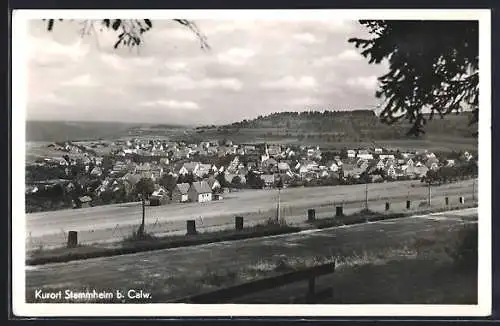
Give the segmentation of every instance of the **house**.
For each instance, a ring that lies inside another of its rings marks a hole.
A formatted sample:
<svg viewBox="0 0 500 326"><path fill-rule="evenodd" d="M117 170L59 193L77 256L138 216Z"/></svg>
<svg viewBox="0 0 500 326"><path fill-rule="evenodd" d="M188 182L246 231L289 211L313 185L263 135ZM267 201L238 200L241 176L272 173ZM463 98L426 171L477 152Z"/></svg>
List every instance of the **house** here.
<svg viewBox="0 0 500 326"><path fill-rule="evenodd" d="M404 172L407 176L415 178L420 178L426 175L428 170L428 168L424 165L420 164L417 166L409 166L408 164Z"/></svg>
<svg viewBox="0 0 500 326"><path fill-rule="evenodd" d="M392 154L380 154L379 157L379 159L384 160L388 159L390 160L394 160L395 158L396 157Z"/></svg>
<svg viewBox="0 0 500 326"><path fill-rule="evenodd" d="M188 193L190 186L188 183L179 183L181 184L176 184L176 185L172 191L172 201L177 202L186 202L189 200Z"/></svg>
<svg viewBox="0 0 500 326"><path fill-rule="evenodd" d="M389 165L386 169L386 175L389 177L394 178L396 177L396 173L395 166L393 164Z"/></svg>
<svg viewBox="0 0 500 326"><path fill-rule="evenodd" d="M382 148L375 148L374 151L374 153L379 154L380 154L384 151L383 150Z"/></svg>
<svg viewBox="0 0 500 326"><path fill-rule="evenodd" d="M212 191L216 191L216 190L221 188L221 186L219 182L215 177L211 176L206 180L208 184Z"/></svg>
<svg viewBox="0 0 500 326"><path fill-rule="evenodd" d="M196 169L195 175L201 178L206 175L209 174L212 168L211 164L199 164L198 169Z"/></svg>
<svg viewBox="0 0 500 326"><path fill-rule="evenodd" d="M342 173L344 178L350 177L354 177L359 176L360 172L361 173L359 168L354 164L347 163L342 166Z"/></svg>
<svg viewBox="0 0 500 326"><path fill-rule="evenodd" d="M92 198L89 196L83 196L78 198L78 203L79 201L78 207L82 208L86 208L91 207Z"/></svg>
<svg viewBox="0 0 500 326"><path fill-rule="evenodd" d="M96 166L97 167L94 167L90 173L91 176L95 176L98 177L102 175L102 171L101 168L100 168Z"/></svg>
<svg viewBox="0 0 500 326"><path fill-rule="evenodd" d="M278 170L279 172L283 172L285 173L290 170L290 167L288 163L284 162L279 162L278 165Z"/></svg>
<svg viewBox="0 0 500 326"><path fill-rule="evenodd" d="M266 154L267 154L271 157L275 157L281 155L281 146L277 145L271 145L267 150Z"/></svg>
<svg viewBox="0 0 500 326"><path fill-rule="evenodd" d="M360 159L367 160L371 160L373 159L373 155L366 150L359 150L357 155L356 157Z"/></svg>
<svg viewBox="0 0 500 326"><path fill-rule="evenodd" d="M254 152L256 149L257 148L253 145L246 145L245 144L244 149L246 153Z"/></svg>
<svg viewBox="0 0 500 326"><path fill-rule="evenodd" d="M207 150L207 155L212 156L218 154L218 148L216 147L209 147Z"/></svg>
<svg viewBox="0 0 500 326"><path fill-rule="evenodd" d="M375 167L377 168L375 169L383 170L385 168L385 164L383 160L381 158L377 163Z"/></svg>
<svg viewBox="0 0 500 326"><path fill-rule="evenodd" d="M206 181L201 181L197 182L193 182L190 187L188 191L188 197L190 201L195 202L207 202L212 200L212 190L209 185Z"/></svg>
<svg viewBox="0 0 500 326"><path fill-rule="evenodd" d="M199 162L187 162L189 163L184 163L177 173L180 175L186 175L190 173L191 173L196 175L199 168L200 164Z"/></svg>
<svg viewBox="0 0 500 326"><path fill-rule="evenodd" d="M299 170L300 173L305 173L313 171L319 171L319 164L313 161L304 161L302 162L301 162Z"/></svg>
<svg viewBox="0 0 500 326"><path fill-rule="evenodd" d="M117 172L127 171L128 169L128 164L125 164L127 163L121 161L117 161L114 165L112 169L112 172L116 173Z"/></svg>
<svg viewBox="0 0 500 326"><path fill-rule="evenodd" d="M162 157L164 158L160 158L160 164L166 166L167 166L171 163L170 162L169 158Z"/></svg>
<svg viewBox="0 0 500 326"><path fill-rule="evenodd" d="M226 173L228 172L224 173L224 177L225 181L229 184L231 184L233 179L236 177L236 174L232 173Z"/></svg>
<svg viewBox="0 0 500 326"><path fill-rule="evenodd" d="M149 199L150 205L151 206L157 206L165 204L168 202L168 192L162 187L157 186L155 190L151 195Z"/></svg>
<svg viewBox="0 0 500 326"><path fill-rule="evenodd" d="M455 160L451 159L447 159L449 160L446 160L446 166L451 167L453 167L455 164Z"/></svg>
<svg viewBox="0 0 500 326"><path fill-rule="evenodd" d="M278 163L274 158L270 158L262 162L262 168L265 169L269 169L277 167Z"/></svg>
<svg viewBox="0 0 500 326"><path fill-rule="evenodd" d="M354 150L347 150L347 157L350 158L355 158L356 156L356 151Z"/></svg>
<svg viewBox="0 0 500 326"><path fill-rule="evenodd" d="M270 174L263 174L259 176L264 182L264 187L267 188L271 188L273 187L275 182L275 178L274 175Z"/></svg>

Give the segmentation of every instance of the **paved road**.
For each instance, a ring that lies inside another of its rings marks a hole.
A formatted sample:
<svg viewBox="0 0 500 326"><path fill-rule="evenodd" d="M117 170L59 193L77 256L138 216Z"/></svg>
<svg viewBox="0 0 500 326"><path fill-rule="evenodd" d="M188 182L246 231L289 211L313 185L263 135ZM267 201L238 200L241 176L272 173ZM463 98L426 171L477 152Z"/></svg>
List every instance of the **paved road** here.
<svg viewBox="0 0 500 326"><path fill-rule="evenodd" d="M28 299L33 298L34 290L43 288L47 290L70 289L76 291L86 289L101 289L116 290L141 289L152 293L154 302L163 302L179 297L258 278L273 273L276 263L281 257L285 257L290 264L311 262L316 257L344 257L359 253L384 250L411 244L417 237L434 234L439 231L445 231L462 225L464 220L476 221L477 217L477 208L462 210L348 226L319 230L311 230L293 234L173 249L55 264L27 267L26 276L26 294Z"/></svg>
<svg viewBox="0 0 500 326"><path fill-rule="evenodd" d="M141 209L139 202L123 204L102 206L84 209L36 213L26 215L26 242L28 250L41 246L46 247L64 245L67 230L78 230L81 243L88 243L119 240L130 234L140 221ZM228 194L224 200L205 203L174 204L156 207L147 207L146 212L148 229L157 234L175 232L184 232L186 219L198 219L198 228L211 228L234 224L234 215L242 215L249 224L260 222L275 214L277 192L270 190L248 190ZM343 202L359 202L355 204L347 204L346 208L355 210L364 207L365 193L365 185L303 188L292 188L283 190L280 197L284 216L291 220L302 221L308 208L316 208L319 214L330 214L334 209L334 205ZM428 189L417 181L398 182L369 185L369 198L370 208L377 209L382 207L387 199L399 202L394 207L403 203L409 195L411 200L426 200ZM434 202L441 205L444 201L444 196L450 196L452 202L458 202L458 196L472 197L472 179L457 183L434 187L432 191Z"/></svg>

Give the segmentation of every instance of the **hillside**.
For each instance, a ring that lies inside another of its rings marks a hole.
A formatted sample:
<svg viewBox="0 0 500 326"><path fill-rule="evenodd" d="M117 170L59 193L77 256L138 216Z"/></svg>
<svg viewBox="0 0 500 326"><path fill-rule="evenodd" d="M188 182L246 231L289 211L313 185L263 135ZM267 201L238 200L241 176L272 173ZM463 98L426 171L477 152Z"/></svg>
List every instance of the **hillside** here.
<svg viewBox="0 0 500 326"><path fill-rule="evenodd" d="M432 146L457 148L464 146L468 148L477 146L477 139L472 136L476 128L467 125L470 117L468 113L447 116L443 119L438 117L428 122L425 128L426 134L420 137L408 136L406 134L410 128L410 124L406 122L399 122L392 125L383 124L372 110L357 110L356 111L294 112L285 112L275 113L250 120L245 120L228 125L220 126L204 126L196 128L196 135L200 138L228 138L241 142L258 142L263 140L292 143L298 143L339 146L346 146L350 144L358 144L378 142L383 142L390 146L398 147L405 144L410 144L419 148Z"/></svg>
<svg viewBox="0 0 500 326"><path fill-rule="evenodd" d="M155 124L148 124L112 122L92 122L80 121L76 122L58 121L26 121L26 141L45 141L49 142L53 141L80 140L93 140L101 138L117 138L127 136L147 135L159 133L161 134L168 130L186 128L177 125Z"/></svg>

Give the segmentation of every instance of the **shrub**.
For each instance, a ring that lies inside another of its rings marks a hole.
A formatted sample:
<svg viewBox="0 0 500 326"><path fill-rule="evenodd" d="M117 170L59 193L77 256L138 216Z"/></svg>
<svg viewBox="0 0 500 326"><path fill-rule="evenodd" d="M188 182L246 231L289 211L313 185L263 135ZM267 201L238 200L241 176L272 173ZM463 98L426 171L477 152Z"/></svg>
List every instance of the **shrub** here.
<svg viewBox="0 0 500 326"><path fill-rule="evenodd" d="M472 270L477 269L478 263L478 229L477 224L466 224L462 229L458 231L456 237L451 246L446 248L446 252L460 268L464 269L468 269Z"/></svg>
<svg viewBox="0 0 500 326"><path fill-rule="evenodd" d="M153 234L142 231L138 229L137 231L133 231L130 235L124 238L124 242L131 242L146 241L150 241L158 239L153 235Z"/></svg>

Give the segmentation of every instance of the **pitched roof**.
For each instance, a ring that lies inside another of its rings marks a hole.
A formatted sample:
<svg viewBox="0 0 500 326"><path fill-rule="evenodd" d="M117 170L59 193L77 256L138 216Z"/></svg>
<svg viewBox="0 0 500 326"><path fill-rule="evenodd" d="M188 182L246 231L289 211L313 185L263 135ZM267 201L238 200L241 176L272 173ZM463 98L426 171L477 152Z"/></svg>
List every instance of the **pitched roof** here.
<svg viewBox="0 0 500 326"><path fill-rule="evenodd" d="M195 171L193 170L201 163L197 162L187 162L189 163L185 163L184 162L183 167L189 172Z"/></svg>
<svg viewBox="0 0 500 326"><path fill-rule="evenodd" d="M212 191L209 185L206 181L201 181L197 182L193 182L191 186L197 193L211 193Z"/></svg>
<svg viewBox="0 0 500 326"><path fill-rule="evenodd" d="M212 188L213 188L215 183L218 183L218 180L215 178L209 178L208 177L207 182L211 189ZM219 185L220 187L220 182Z"/></svg>
<svg viewBox="0 0 500 326"><path fill-rule="evenodd" d="M281 170L289 170L290 168L289 164L285 162L282 162L278 163L278 169Z"/></svg>
<svg viewBox="0 0 500 326"><path fill-rule="evenodd" d="M188 191L190 186L188 183L179 183L181 184L176 184L176 188L178 189L181 194L187 194Z"/></svg>
<svg viewBox="0 0 500 326"><path fill-rule="evenodd" d="M79 197L79 201L83 203L85 202L89 202L93 200L92 199L90 196L81 196L83 197Z"/></svg>

